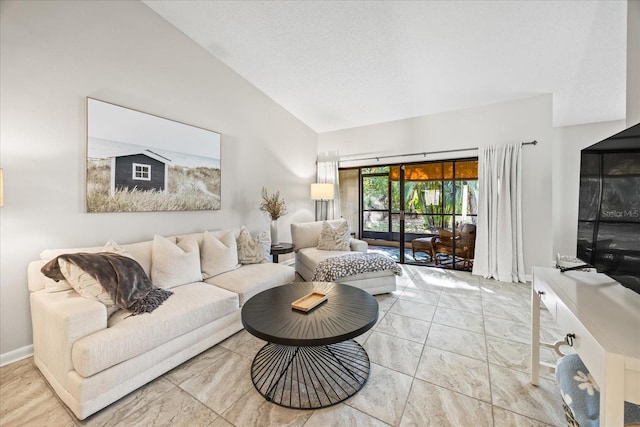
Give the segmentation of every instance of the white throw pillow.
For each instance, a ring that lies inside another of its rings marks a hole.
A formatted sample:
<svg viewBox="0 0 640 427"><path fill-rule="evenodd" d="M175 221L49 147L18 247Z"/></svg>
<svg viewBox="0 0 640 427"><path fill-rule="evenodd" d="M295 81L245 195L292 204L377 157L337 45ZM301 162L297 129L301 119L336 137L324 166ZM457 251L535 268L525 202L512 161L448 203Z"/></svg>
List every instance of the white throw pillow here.
<svg viewBox="0 0 640 427"><path fill-rule="evenodd" d="M322 228L317 248L322 250L337 251L350 251L350 241L351 239L348 222L344 220L333 225L326 221L323 221Z"/></svg>
<svg viewBox="0 0 640 427"><path fill-rule="evenodd" d="M269 261L271 242L269 234L265 231L261 232L258 236L252 239L250 232L242 225L237 241L238 251L238 259L241 264L251 264L264 263Z"/></svg>
<svg viewBox="0 0 640 427"><path fill-rule="evenodd" d="M109 294L96 279L79 267L69 262L62 258L58 258L58 265L67 282L84 298L91 299L98 301L105 305L107 309L107 315L110 316L119 309Z"/></svg>
<svg viewBox="0 0 640 427"><path fill-rule="evenodd" d="M200 267L200 256L198 242L192 238L188 238L181 241L176 244L163 236L155 235L153 241L152 254L151 279L152 283L157 287L166 289L185 284L194 282L198 282L202 280L202 275Z"/></svg>
<svg viewBox="0 0 640 427"><path fill-rule="evenodd" d="M205 231L203 236L203 240L200 254L202 274L203 279L207 279L214 276L239 268L237 244L234 231L230 230L225 234L217 237L212 233Z"/></svg>
<svg viewBox="0 0 640 427"><path fill-rule="evenodd" d="M110 252L115 253L132 258L131 254L122 248L116 243L112 241L109 241L102 247L81 248L46 250L41 252L40 257L43 261L49 261L59 255L71 253L80 253L82 252L87 253ZM61 280L56 282L52 279L45 276L45 291L51 293L70 290L74 288L68 280Z"/></svg>

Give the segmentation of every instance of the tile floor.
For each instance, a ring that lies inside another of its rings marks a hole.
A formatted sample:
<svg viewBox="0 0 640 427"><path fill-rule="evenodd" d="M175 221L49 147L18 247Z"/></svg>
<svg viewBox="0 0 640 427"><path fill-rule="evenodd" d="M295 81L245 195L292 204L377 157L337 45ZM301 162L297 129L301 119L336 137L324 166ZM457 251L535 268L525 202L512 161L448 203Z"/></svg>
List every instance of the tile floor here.
<svg viewBox="0 0 640 427"><path fill-rule="evenodd" d="M377 296L380 312L377 325L356 340L366 348L372 363L369 381L361 391L341 404L318 410L291 410L269 403L254 389L249 374L251 360L263 342L244 331L238 333L83 421L77 420L55 396L33 363L31 358L0 368L0 426L113 426L306 426L557 426L566 425L557 388L552 374L546 373L537 387L529 384L529 285L503 283L479 278L468 273L414 266L403 266L404 274L398 278L398 290L392 294ZM543 339L550 341L561 335L547 312L542 311ZM543 358L552 363L556 357L546 349Z"/></svg>

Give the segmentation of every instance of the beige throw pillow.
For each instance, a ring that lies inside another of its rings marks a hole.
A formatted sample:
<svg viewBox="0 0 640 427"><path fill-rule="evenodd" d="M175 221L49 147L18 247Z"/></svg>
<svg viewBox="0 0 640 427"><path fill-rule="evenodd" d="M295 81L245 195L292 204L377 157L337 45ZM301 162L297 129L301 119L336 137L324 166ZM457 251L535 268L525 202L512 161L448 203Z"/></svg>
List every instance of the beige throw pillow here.
<svg viewBox="0 0 640 427"><path fill-rule="evenodd" d="M84 252L88 253L109 252L116 253L133 259L132 255L122 248L116 243L112 241L108 241L104 247L78 248L63 250L62 249L56 250L45 250L40 255L42 261L49 261L59 255L67 253L73 253ZM50 278L45 277L45 291L51 293L70 290L74 288L68 280L61 280L57 282Z"/></svg>
<svg viewBox="0 0 640 427"><path fill-rule="evenodd" d="M217 237L212 233L205 231L204 233L200 257L201 261L202 277L205 279L239 268L237 243L234 232L231 230L226 233Z"/></svg>
<svg viewBox="0 0 640 427"><path fill-rule="evenodd" d="M110 316L119 309L109 294L96 279L77 266L69 262L62 258L58 258L58 263L61 273L65 276L66 280L73 288L77 292L84 298L91 299L98 301L105 305L107 309L107 315Z"/></svg>
<svg viewBox="0 0 640 427"><path fill-rule="evenodd" d="M252 239L250 232L242 225L237 241L238 251L238 259L241 264L251 264L264 263L269 261L271 242L269 234L265 230Z"/></svg>
<svg viewBox="0 0 640 427"><path fill-rule="evenodd" d="M181 241L176 244L163 236L155 235L153 242L152 253L151 280L154 285L160 288L167 289L184 284L202 281L202 276L200 265L200 253L198 243L194 238L187 238Z"/></svg>
<svg viewBox="0 0 640 427"><path fill-rule="evenodd" d="M322 250L337 251L350 251L350 242L351 238L349 230L348 221L344 220L338 223L333 225L326 221L323 221L322 228L317 248Z"/></svg>

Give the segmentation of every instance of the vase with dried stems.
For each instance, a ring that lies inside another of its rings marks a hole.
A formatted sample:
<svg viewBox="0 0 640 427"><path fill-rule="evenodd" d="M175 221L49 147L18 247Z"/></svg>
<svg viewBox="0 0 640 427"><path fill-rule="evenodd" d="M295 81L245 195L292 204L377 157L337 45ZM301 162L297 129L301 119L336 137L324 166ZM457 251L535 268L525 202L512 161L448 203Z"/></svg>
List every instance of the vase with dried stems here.
<svg viewBox="0 0 640 427"><path fill-rule="evenodd" d="M278 234L278 219L287 213L285 201L280 196L279 191L277 191L270 196L267 191L263 186L262 191L262 201L259 208L262 211L267 213L271 220L270 232L271 234L271 241L272 245L276 245L279 243Z"/></svg>

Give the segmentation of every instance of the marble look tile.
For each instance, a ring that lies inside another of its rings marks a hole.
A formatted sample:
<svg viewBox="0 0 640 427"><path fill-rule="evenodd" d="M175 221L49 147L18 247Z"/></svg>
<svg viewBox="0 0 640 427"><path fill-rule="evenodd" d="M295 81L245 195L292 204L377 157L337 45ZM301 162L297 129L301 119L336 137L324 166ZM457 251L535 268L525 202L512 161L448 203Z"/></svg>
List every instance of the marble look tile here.
<svg viewBox="0 0 640 427"><path fill-rule="evenodd" d="M420 303L431 305L437 305L440 296L440 292L436 292L420 290L415 289L407 287L400 296L399 298L403 300L407 300L415 302Z"/></svg>
<svg viewBox="0 0 640 427"><path fill-rule="evenodd" d="M148 426L183 426L187 427L196 425L201 426L209 426L218 416L196 399L178 388L174 387L164 395L162 399L157 399L151 402L122 420L119 424L123 425Z"/></svg>
<svg viewBox="0 0 640 427"><path fill-rule="evenodd" d="M461 277L453 277L449 280L442 282L442 293L449 295L454 295L466 297L475 297L477 298L481 297L481 289L479 285L475 282L467 280L465 276Z"/></svg>
<svg viewBox="0 0 640 427"><path fill-rule="evenodd" d="M18 361L11 364L0 367L0 386L9 382L15 379L23 376L28 373L38 372L34 364L33 357L29 357Z"/></svg>
<svg viewBox="0 0 640 427"><path fill-rule="evenodd" d="M397 314L431 322L437 306L402 299L398 299L393 305L389 311L389 313Z"/></svg>
<svg viewBox="0 0 640 427"><path fill-rule="evenodd" d="M0 385L0 425L13 426L49 425L62 426L74 426L74 419L67 410L59 401L33 364L33 358L27 358L13 364L2 367L0 377L2 381Z"/></svg>
<svg viewBox="0 0 640 427"><path fill-rule="evenodd" d="M487 362L426 346L415 374L417 378L486 402L491 402L491 396L488 366Z"/></svg>
<svg viewBox="0 0 640 427"><path fill-rule="evenodd" d="M494 406L493 409L494 423L494 427L552 427L551 425L529 418L523 416Z"/></svg>
<svg viewBox="0 0 640 427"><path fill-rule="evenodd" d="M265 346L267 342L258 338L254 336L250 336L248 340L243 341L242 345L241 345L232 351L243 356L251 360L253 360L260 349Z"/></svg>
<svg viewBox="0 0 640 427"><path fill-rule="evenodd" d="M447 326L432 323L426 343L427 346L433 347L481 360L487 360L487 353L484 335L477 333Z"/></svg>
<svg viewBox="0 0 640 427"><path fill-rule="evenodd" d="M413 383L404 413L400 423L400 427L415 426L421 427L432 426L437 427L441 426L462 427L472 426L477 427L485 426L492 427L492 421L491 405L486 403L441 387L416 379Z"/></svg>
<svg viewBox="0 0 640 427"><path fill-rule="evenodd" d="M388 313L379 323L375 328L375 331L398 337L403 338L423 344L427 337L430 323L425 321L390 313Z"/></svg>
<svg viewBox="0 0 640 427"><path fill-rule="evenodd" d="M548 424L557 425L565 425L564 413L562 407L559 390L554 382L544 378L540 378L538 387L529 383L529 374L490 364L489 368L492 381L492 389L493 405Z"/></svg>
<svg viewBox="0 0 640 427"><path fill-rule="evenodd" d="M232 424L221 416L220 416L213 420L213 422L207 427L234 427L233 424Z"/></svg>
<svg viewBox="0 0 640 427"><path fill-rule="evenodd" d="M366 342L372 333L373 333L374 329L373 328L354 338L354 340L363 346L367 343Z"/></svg>
<svg viewBox="0 0 640 427"><path fill-rule="evenodd" d="M423 344L377 332L373 332L365 344L364 347L368 354L371 362L413 376L415 373L423 348Z"/></svg>
<svg viewBox="0 0 640 427"><path fill-rule="evenodd" d="M193 376L198 374L201 370L206 370L210 366L214 364L218 359L222 359L228 356L231 352L223 347L216 345L203 352L170 371L163 376L177 386Z"/></svg>
<svg viewBox="0 0 640 427"><path fill-rule="evenodd" d="M438 307L449 308L478 314L482 314L482 301L480 297L462 297L458 295L453 295L446 293L443 291L438 302Z"/></svg>
<svg viewBox="0 0 640 427"><path fill-rule="evenodd" d="M398 298L399 294L397 295L393 293L389 294L386 294L376 295L375 298L378 302L379 310L388 311L390 308Z"/></svg>
<svg viewBox="0 0 640 427"><path fill-rule="evenodd" d="M567 331L562 331L557 324L553 323L554 324L545 324L541 323L540 332L540 337L542 342L553 343L559 340L564 340L565 334L566 336Z"/></svg>
<svg viewBox="0 0 640 427"><path fill-rule="evenodd" d="M316 427L339 426L359 426L382 427L389 425L356 409L344 404L339 404L327 408L315 410L313 414L304 425L304 427Z"/></svg>
<svg viewBox="0 0 640 427"><path fill-rule="evenodd" d="M479 283L481 288L485 290L490 291L495 294L501 294L516 293L522 295L529 295L531 291L531 285L529 282L525 283L507 282L501 282L493 279L489 279L479 278Z"/></svg>
<svg viewBox="0 0 640 427"><path fill-rule="evenodd" d="M443 325L450 326L474 332L484 333L483 316L480 314L471 313L442 307L438 307L433 318L433 322Z"/></svg>
<svg viewBox="0 0 640 427"><path fill-rule="evenodd" d="M221 415L231 424L236 427L252 427L257 426L266 427L271 426L275 427L284 426L288 426L295 427L304 425L314 412L309 410L294 410L277 405L268 401L253 388L239 399Z"/></svg>
<svg viewBox="0 0 640 427"><path fill-rule="evenodd" d="M378 315L378 320L377 320L375 325L363 334L360 335L353 339L361 345L364 345L369 337L384 318L388 312L384 311L380 311L380 309Z"/></svg>
<svg viewBox="0 0 640 427"><path fill-rule="evenodd" d="M486 315L484 320L485 326L485 332L487 336L492 336L502 338L507 340L520 342L526 344L531 342L531 326L527 323L519 322L487 316Z"/></svg>
<svg viewBox="0 0 640 427"><path fill-rule="evenodd" d="M403 374L376 364L372 362L371 367L370 376L367 383L360 391L350 398L345 401L346 404L385 422L392 425L397 425L401 418L404 405L410 390L413 377Z"/></svg>
<svg viewBox="0 0 640 427"><path fill-rule="evenodd" d="M250 375L251 359L226 350L226 355L212 360L204 360L189 367L184 373L188 377L177 385L195 397L220 415L248 391L254 388Z"/></svg>
<svg viewBox="0 0 640 427"><path fill-rule="evenodd" d="M489 301L483 300L483 311L484 315L518 322L530 324L531 320L531 307L527 304L507 305L493 300Z"/></svg>
<svg viewBox="0 0 640 427"><path fill-rule="evenodd" d="M120 424L125 418L138 411L155 400L162 397L171 390L177 387L170 382L162 377L142 387L117 401L82 421L78 421L80 425L93 427L112 426Z"/></svg>
<svg viewBox="0 0 640 427"><path fill-rule="evenodd" d="M416 269L412 279L412 283L406 288L423 291L427 291L437 293L441 291L443 282L444 284L449 280L446 272L435 268L426 268L422 268Z"/></svg>
<svg viewBox="0 0 640 427"><path fill-rule="evenodd" d="M243 329L218 344L219 347L225 348L232 351L237 351L241 347L248 341L255 337L245 330Z"/></svg>
<svg viewBox="0 0 640 427"><path fill-rule="evenodd" d="M489 362L490 363L509 368L528 373L530 372L531 362L531 345L494 337L486 336ZM540 355L541 361L555 365L559 357L551 350L547 348L540 348ZM551 370L541 369L541 375L551 380L555 380L555 375Z"/></svg>

